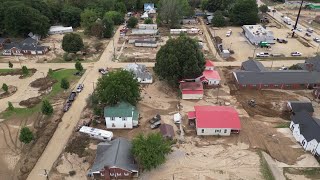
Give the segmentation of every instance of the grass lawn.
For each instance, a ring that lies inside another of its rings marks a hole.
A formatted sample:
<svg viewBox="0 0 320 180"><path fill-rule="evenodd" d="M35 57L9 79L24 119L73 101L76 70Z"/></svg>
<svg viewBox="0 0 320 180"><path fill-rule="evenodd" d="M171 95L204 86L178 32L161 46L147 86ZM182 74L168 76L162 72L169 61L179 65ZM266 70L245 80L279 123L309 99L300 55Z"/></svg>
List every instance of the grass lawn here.
<svg viewBox="0 0 320 180"><path fill-rule="evenodd" d="M260 158L260 170L264 179L267 180L275 180L275 179L269 167L269 166L263 156L261 151L258 151L258 154Z"/></svg>
<svg viewBox="0 0 320 180"><path fill-rule="evenodd" d="M71 85L75 82L81 78L81 77L72 75L78 70L72 69L61 69L63 70L54 71L52 78L53 78L58 81L58 82L53 85L52 90L49 94L42 97L42 100L46 100L45 99L49 100L49 101L60 93L64 93L62 92L65 90L60 87L60 83L63 78L67 78ZM40 112L42 103L39 103L39 104L32 108L15 108L15 109L11 111L7 110L1 113L0 116L2 118L7 119L14 116L15 117L27 117L33 114L33 113ZM70 87L68 91L69 91L75 87Z"/></svg>
<svg viewBox="0 0 320 180"><path fill-rule="evenodd" d="M15 70L16 69L0 69L0 74L3 73L11 72Z"/></svg>
<svg viewBox="0 0 320 180"><path fill-rule="evenodd" d="M278 125L274 127L276 128L289 128L290 124L290 122L285 122L281 123Z"/></svg>

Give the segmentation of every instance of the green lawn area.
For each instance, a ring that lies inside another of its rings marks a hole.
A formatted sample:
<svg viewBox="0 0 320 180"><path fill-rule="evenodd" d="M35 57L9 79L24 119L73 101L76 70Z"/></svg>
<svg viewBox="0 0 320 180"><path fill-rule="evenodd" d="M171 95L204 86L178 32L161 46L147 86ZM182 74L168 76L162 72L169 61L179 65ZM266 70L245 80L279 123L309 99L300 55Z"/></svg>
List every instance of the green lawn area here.
<svg viewBox="0 0 320 180"><path fill-rule="evenodd" d="M285 122L281 123L274 127L277 128L289 128L290 124L290 122Z"/></svg>
<svg viewBox="0 0 320 180"><path fill-rule="evenodd" d="M259 151L257 152L260 158L260 172L261 172L264 179L267 180L275 180L275 179L269 167L269 166L263 156L261 151Z"/></svg>
<svg viewBox="0 0 320 180"><path fill-rule="evenodd" d="M15 70L16 69L0 69L0 74L3 73L11 72Z"/></svg>
<svg viewBox="0 0 320 180"><path fill-rule="evenodd" d="M78 76L74 76L73 74L78 71L74 69L62 69L64 70L59 70L54 72L52 76L52 78L56 79L58 82L53 85L52 90L49 94L43 97L42 100L48 99L49 101L58 94L63 92L64 90L60 87L60 83L63 78L67 78L70 83L70 85L80 79L80 77ZM0 116L2 118L7 119L11 117L27 117L35 113L40 111L42 102L41 104L40 102L39 104L32 108L15 108L14 110L10 111L7 110L1 113ZM70 86L69 91L75 87Z"/></svg>

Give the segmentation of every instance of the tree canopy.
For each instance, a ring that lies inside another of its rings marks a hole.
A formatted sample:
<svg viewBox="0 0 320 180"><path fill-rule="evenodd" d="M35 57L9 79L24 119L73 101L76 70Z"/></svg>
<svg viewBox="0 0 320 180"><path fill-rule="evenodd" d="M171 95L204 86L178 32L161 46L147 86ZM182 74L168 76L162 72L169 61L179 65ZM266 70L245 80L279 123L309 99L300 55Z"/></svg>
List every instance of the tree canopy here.
<svg viewBox="0 0 320 180"><path fill-rule="evenodd" d="M101 77L98 81L97 87L96 90L98 96L101 103L104 103L110 105L114 105L121 101L127 102L133 105L135 105L140 99L140 93L139 84L137 80L131 72L123 70L122 70L111 72L107 75Z"/></svg>
<svg viewBox="0 0 320 180"><path fill-rule="evenodd" d="M221 11L220 12L219 10L215 12L211 22L212 24L212 26L217 27L222 27L226 25L226 22L224 17Z"/></svg>
<svg viewBox="0 0 320 180"><path fill-rule="evenodd" d="M153 20L150 18L148 18L144 20L144 24L153 24Z"/></svg>
<svg viewBox="0 0 320 180"><path fill-rule="evenodd" d="M132 140L132 151L134 156L142 167L143 169L150 170L157 167L165 162L166 158L165 156L171 152L171 146L170 141L164 139L160 133L151 133L145 136L142 134L140 134Z"/></svg>
<svg viewBox="0 0 320 180"><path fill-rule="evenodd" d="M175 27L179 25L182 18L183 17L192 15L191 7L190 6L187 0L160 0L159 5L159 12L158 17L161 23L167 24L171 27Z"/></svg>
<svg viewBox="0 0 320 180"><path fill-rule="evenodd" d="M128 21L128 22L127 26L130 28L134 28L138 23L138 19L134 17L130 17Z"/></svg>
<svg viewBox="0 0 320 180"><path fill-rule="evenodd" d="M205 62L203 54L199 48L197 41L190 38L184 35L182 35L176 39L169 39L165 45L161 47L156 56L156 61L154 69L156 74L161 78L168 81L172 85L177 85L180 80L185 79L195 78L199 77L202 73L205 67Z"/></svg>
<svg viewBox="0 0 320 180"><path fill-rule="evenodd" d="M70 53L75 53L83 49L84 46L83 41L80 35L78 34L73 33L69 33L69 34L64 35L62 42L62 49L67 52Z"/></svg>
<svg viewBox="0 0 320 180"><path fill-rule="evenodd" d="M49 101L48 100L44 100L42 104L41 111L44 115L52 115L53 113L53 108Z"/></svg>
<svg viewBox="0 0 320 180"><path fill-rule="evenodd" d="M26 144L30 143L34 138L34 136L31 130L27 127L23 127L20 132L19 139L20 141Z"/></svg>
<svg viewBox="0 0 320 180"><path fill-rule="evenodd" d="M113 36L114 26L113 22L110 18L106 17L105 16L103 20L104 30L103 35L105 38L109 38Z"/></svg>
<svg viewBox="0 0 320 180"><path fill-rule="evenodd" d="M7 94L8 90L8 85L5 83L3 83L2 88L2 90L6 92Z"/></svg>
<svg viewBox="0 0 320 180"><path fill-rule="evenodd" d="M109 11L105 13L104 18L110 18L113 22L115 25L119 25L124 22L124 14L121 13L116 11Z"/></svg>
<svg viewBox="0 0 320 180"><path fill-rule="evenodd" d="M258 19L258 6L256 0L237 0L233 6L231 10L231 21L232 21L234 25L238 25L242 26L243 25L248 24L252 25L257 23Z"/></svg>
<svg viewBox="0 0 320 180"><path fill-rule="evenodd" d="M60 87L64 89L68 89L70 86L70 85L69 81L65 78L64 77L61 81Z"/></svg>
<svg viewBox="0 0 320 180"><path fill-rule="evenodd" d="M81 26L87 31L89 31L94 23L96 22L98 18L98 14L93 10L89 9L85 9L81 14Z"/></svg>
<svg viewBox="0 0 320 180"><path fill-rule="evenodd" d="M266 13L268 10L268 6L264 4L260 6L259 5L259 9L262 13Z"/></svg>
<svg viewBox="0 0 320 180"><path fill-rule="evenodd" d="M71 26L75 28L80 26L81 18L81 14L82 10L76 7L70 6L66 6L62 9L60 18L62 23L66 26Z"/></svg>
<svg viewBox="0 0 320 180"><path fill-rule="evenodd" d="M77 61L75 64L75 66L76 70L81 71L79 72L83 71L83 67L81 63L82 62Z"/></svg>

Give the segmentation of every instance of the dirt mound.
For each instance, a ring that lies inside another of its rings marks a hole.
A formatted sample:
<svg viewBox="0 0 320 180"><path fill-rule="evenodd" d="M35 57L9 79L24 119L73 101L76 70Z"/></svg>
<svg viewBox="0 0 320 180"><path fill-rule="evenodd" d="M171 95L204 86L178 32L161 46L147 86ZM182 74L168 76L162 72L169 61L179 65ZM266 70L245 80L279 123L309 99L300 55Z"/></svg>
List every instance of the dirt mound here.
<svg viewBox="0 0 320 180"><path fill-rule="evenodd" d="M33 97L31 98L30 98L26 100L21 101L19 104L20 106L24 106L28 108L31 108L35 106L41 102L41 101L40 97Z"/></svg>
<svg viewBox="0 0 320 180"><path fill-rule="evenodd" d="M41 78L37 79L34 81L30 83L30 86L34 88L39 88L39 91L43 91L46 90L51 87L58 81L49 77L44 77L46 78Z"/></svg>
<svg viewBox="0 0 320 180"><path fill-rule="evenodd" d="M17 91L17 87L9 85L8 88L8 92L4 92L1 88L0 91L0 99L8 97L12 95Z"/></svg>

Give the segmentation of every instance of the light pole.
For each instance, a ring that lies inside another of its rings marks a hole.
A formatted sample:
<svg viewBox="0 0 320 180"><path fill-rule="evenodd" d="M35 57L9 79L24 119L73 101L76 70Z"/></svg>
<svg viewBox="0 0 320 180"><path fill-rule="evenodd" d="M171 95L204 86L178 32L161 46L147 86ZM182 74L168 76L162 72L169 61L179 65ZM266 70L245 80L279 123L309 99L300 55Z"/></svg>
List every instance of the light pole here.
<svg viewBox="0 0 320 180"><path fill-rule="evenodd" d="M254 60L255 56L255 52L257 48L258 47L255 47L253 53L252 57Z"/></svg>
<svg viewBox="0 0 320 180"><path fill-rule="evenodd" d="M300 6L296 20L293 30L292 37L293 39L295 32L298 22L300 15L300 14L304 0L302 0Z"/></svg>

